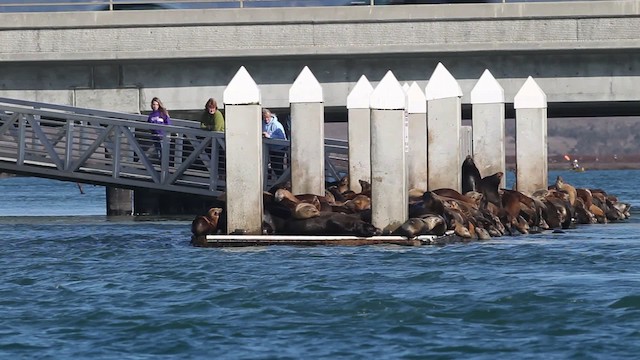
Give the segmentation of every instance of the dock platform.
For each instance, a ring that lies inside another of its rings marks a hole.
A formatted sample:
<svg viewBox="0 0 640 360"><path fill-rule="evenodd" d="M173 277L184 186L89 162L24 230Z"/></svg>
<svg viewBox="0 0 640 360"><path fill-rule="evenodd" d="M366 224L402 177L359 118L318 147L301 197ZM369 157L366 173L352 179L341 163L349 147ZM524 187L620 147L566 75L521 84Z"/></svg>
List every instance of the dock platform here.
<svg viewBox="0 0 640 360"><path fill-rule="evenodd" d="M442 236L430 235L423 235L413 238L409 238L402 236L378 236L368 237L346 236L291 235L209 235L192 238L192 245L199 247L238 247L283 245L294 246L349 246L382 245L417 246L428 245L443 245L453 243L470 241L470 239L464 239L450 232Z"/></svg>

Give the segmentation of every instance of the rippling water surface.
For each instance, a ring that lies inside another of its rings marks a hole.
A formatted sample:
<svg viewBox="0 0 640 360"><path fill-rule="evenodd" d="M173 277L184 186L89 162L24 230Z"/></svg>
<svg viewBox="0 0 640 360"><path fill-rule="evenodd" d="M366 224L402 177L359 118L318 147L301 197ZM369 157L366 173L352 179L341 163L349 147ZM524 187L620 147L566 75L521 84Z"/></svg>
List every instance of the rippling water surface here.
<svg viewBox="0 0 640 360"><path fill-rule="evenodd" d="M566 232L497 238L486 242L410 248L391 246L350 247L207 249L189 247L189 219L107 218L104 214L104 188L84 185L85 195L80 195L75 184L40 179L11 178L0 180L0 352L0 358L90 358L94 359L221 358L404 358L463 358L486 359L509 358L579 359L636 358L640 352L640 276L639 213L633 212L631 221L615 224L582 226ZM552 181L558 173L575 186L600 187L639 207L640 191L635 181L640 171L590 171L583 173L551 172Z"/></svg>

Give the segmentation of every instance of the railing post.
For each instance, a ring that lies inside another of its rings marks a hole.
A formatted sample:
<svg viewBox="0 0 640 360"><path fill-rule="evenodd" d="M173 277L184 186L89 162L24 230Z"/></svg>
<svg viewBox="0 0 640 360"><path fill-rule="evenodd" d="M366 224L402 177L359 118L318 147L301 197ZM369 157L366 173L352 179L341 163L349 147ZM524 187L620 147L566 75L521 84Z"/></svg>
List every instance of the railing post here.
<svg viewBox="0 0 640 360"><path fill-rule="evenodd" d="M371 125L370 98L373 88L366 76L362 75L350 93L347 98L348 120L348 164L349 189L359 194L362 189L359 180L371 182Z"/></svg>
<svg viewBox="0 0 640 360"><path fill-rule="evenodd" d="M322 87L306 65L289 90L289 98L291 109L291 172L292 193L297 194L313 194L321 196L325 196L324 119L324 108Z"/></svg>
<svg viewBox="0 0 640 360"><path fill-rule="evenodd" d="M489 70L485 70L471 92L473 136L473 160L482 176L489 176L498 172L505 174L506 168L505 133L505 108L504 91ZM505 176L503 176L501 182L501 187L505 187Z"/></svg>
<svg viewBox="0 0 640 360"><path fill-rule="evenodd" d="M170 135L164 132L161 142L161 158L160 164L161 166L160 181L163 185L168 177L169 164L170 148Z"/></svg>
<svg viewBox="0 0 640 360"><path fill-rule="evenodd" d="M24 165L26 146L26 141L25 137L26 129L26 120L23 114L20 114L18 122L19 124L18 151L17 165Z"/></svg>
<svg viewBox="0 0 640 360"><path fill-rule="evenodd" d="M461 104L462 90L455 79L442 64L438 63L425 89L425 95L427 102L428 152L428 190L433 190L441 188L450 188L461 192L460 134L461 118Z"/></svg>
<svg viewBox="0 0 640 360"><path fill-rule="evenodd" d="M226 189L227 230L229 233L240 230L248 234L258 235L262 233L263 195L263 178L261 102L260 90L243 65L237 72L224 91L223 98L227 120L225 125Z"/></svg>
<svg viewBox="0 0 640 360"><path fill-rule="evenodd" d="M547 100L546 95L530 75L514 98L514 106L516 113L516 189L526 194L531 194L538 190L547 189L548 185L547 130Z"/></svg>
<svg viewBox="0 0 640 360"><path fill-rule="evenodd" d="M68 119L66 125L67 129L66 138L65 155L64 170L69 171L71 164L73 160L73 136L75 127L74 124L74 120Z"/></svg>
<svg viewBox="0 0 640 360"><path fill-rule="evenodd" d="M386 232L392 232L405 222L408 216L408 200L406 156L405 149L406 144L405 131L405 94L392 72L388 71L372 93L370 98L371 116L371 182L372 224Z"/></svg>
<svg viewBox="0 0 640 360"><path fill-rule="evenodd" d="M217 183L218 181L220 160L219 153L219 146L216 136L215 138L212 134L208 134L211 136L211 145L210 160L209 169L210 177L209 188L212 192L217 189Z"/></svg>
<svg viewBox="0 0 640 360"><path fill-rule="evenodd" d="M122 133L119 125L114 128L114 149L113 153L112 158L113 173L112 174L114 179L118 179L121 167L121 147L122 141L121 137Z"/></svg>

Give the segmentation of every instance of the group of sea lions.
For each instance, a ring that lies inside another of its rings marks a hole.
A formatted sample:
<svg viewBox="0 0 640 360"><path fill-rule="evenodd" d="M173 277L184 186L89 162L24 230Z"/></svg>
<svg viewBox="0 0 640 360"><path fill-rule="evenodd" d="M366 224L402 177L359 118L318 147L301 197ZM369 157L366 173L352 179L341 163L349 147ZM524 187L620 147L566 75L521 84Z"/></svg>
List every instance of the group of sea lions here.
<svg viewBox="0 0 640 360"><path fill-rule="evenodd" d="M500 172L482 178L471 156L467 156L462 165L462 193L448 188L426 191L412 188L409 192L409 219L389 235L412 237L423 235L442 235L451 230L461 238L482 240L505 235L525 234L551 229L567 229L579 224L604 223L626 219L629 215L630 205L622 202L600 189L578 189L565 182L559 175L554 185L529 195L499 187L504 174ZM349 190L348 176L333 184L329 184L323 196L308 194L294 195L290 189L290 183L279 185L264 193L263 234L302 235L350 235L366 237L384 234L381 230L371 224L371 185L367 182L360 180L362 190L359 194ZM222 208L211 208L206 215L196 217L192 222L193 244L197 246L207 234L227 234L225 214Z"/></svg>

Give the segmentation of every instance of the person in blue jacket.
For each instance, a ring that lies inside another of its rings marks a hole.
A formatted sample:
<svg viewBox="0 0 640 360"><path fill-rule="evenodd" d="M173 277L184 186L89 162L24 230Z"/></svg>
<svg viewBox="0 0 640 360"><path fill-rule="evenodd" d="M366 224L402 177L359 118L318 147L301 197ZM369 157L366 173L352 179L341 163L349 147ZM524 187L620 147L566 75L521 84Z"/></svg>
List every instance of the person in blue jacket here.
<svg viewBox="0 0 640 360"><path fill-rule="evenodd" d="M147 121L148 123L157 124L170 125L171 123L168 111L164 106L161 101L158 97L154 97L151 102L152 111L149 115ZM157 128L151 129L152 136L152 140L154 145L156 157L161 160L162 148L162 140L164 136L164 130L159 127L155 127Z"/></svg>
<svg viewBox="0 0 640 360"><path fill-rule="evenodd" d="M278 120L277 116L268 109L264 108L262 112L264 122L263 127L263 138L288 140L283 126ZM284 160L286 149L280 146L271 145L269 148L269 161L271 168L278 177L284 172Z"/></svg>

